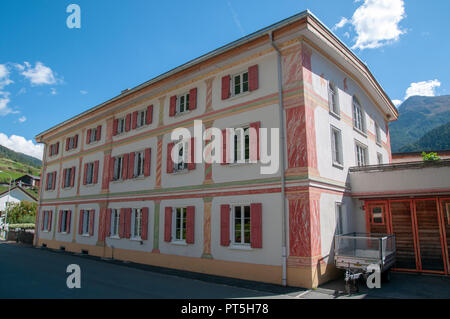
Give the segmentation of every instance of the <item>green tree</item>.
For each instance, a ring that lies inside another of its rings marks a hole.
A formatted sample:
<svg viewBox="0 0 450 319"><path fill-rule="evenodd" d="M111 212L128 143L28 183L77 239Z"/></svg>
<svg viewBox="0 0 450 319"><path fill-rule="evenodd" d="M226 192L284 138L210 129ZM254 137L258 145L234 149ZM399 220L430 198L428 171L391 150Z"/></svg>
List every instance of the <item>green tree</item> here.
<svg viewBox="0 0 450 319"><path fill-rule="evenodd" d="M432 152L428 153L422 152L423 161L427 162L428 161L435 161L440 160L440 157L436 154L438 153Z"/></svg>
<svg viewBox="0 0 450 319"><path fill-rule="evenodd" d="M34 223L35 221L36 212L37 208L37 204L32 202L26 201L22 201L19 203L11 203L8 210L7 223L9 224L30 223Z"/></svg>

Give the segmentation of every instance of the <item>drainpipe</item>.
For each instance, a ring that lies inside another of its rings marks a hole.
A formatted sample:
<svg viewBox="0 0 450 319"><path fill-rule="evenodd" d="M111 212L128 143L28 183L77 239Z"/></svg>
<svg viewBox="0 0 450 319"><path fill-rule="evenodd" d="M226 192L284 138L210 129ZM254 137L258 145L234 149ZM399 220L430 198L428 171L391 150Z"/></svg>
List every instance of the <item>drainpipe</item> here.
<svg viewBox="0 0 450 319"><path fill-rule="evenodd" d="M287 287L287 236L286 223L287 219L286 208L285 183L285 136L284 113L283 99L282 74L282 70L281 53L278 47L274 44L273 39L273 30L269 34L270 39L270 43L277 53L278 87L279 108L280 130L280 145L279 145L281 157L281 186L282 208L282 285Z"/></svg>

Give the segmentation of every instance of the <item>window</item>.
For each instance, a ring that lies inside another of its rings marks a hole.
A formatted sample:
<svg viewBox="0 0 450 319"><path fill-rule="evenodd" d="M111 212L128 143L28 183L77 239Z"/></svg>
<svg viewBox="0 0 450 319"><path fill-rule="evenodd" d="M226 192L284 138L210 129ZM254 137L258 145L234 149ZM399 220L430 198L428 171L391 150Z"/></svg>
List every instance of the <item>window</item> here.
<svg viewBox="0 0 450 319"><path fill-rule="evenodd" d="M49 230L50 226L49 228L51 221L48 219L52 218L50 216L51 212L49 211L44 211L43 220L43 230L45 231L49 231L50 229Z"/></svg>
<svg viewBox="0 0 450 319"><path fill-rule="evenodd" d="M342 166L343 164L342 144L341 131L338 129L332 126L331 129L331 135L332 155L332 160L334 165Z"/></svg>
<svg viewBox="0 0 450 319"><path fill-rule="evenodd" d="M94 167L94 163L88 163L86 169L86 184L93 184Z"/></svg>
<svg viewBox="0 0 450 319"><path fill-rule="evenodd" d="M49 155L49 156L53 156L58 154L59 150L59 142L56 143L51 145L50 144Z"/></svg>
<svg viewBox="0 0 450 319"><path fill-rule="evenodd" d="M144 126L146 122L146 115L147 111L145 110L140 110L142 111L138 111L137 118L136 128L140 127Z"/></svg>
<svg viewBox="0 0 450 319"><path fill-rule="evenodd" d="M63 187L66 188L73 187L74 185L73 186L75 172L75 168L73 167L71 168L67 168L63 171L65 172L64 176Z"/></svg>
<svg viewBox="0 0 450 319"><path fill-rule="evenodd" d="M123 174L123 156L119 156L115 158L114 165L114 180L119 180L122 178Z"/></svg>
<svg viewBox="0 0 450 319"><path fill-rule="evenodd" d="M84 210L82 217L83 218L82 223L82 235L89 235L90 231L90 214L92 214L91 210Z"/></svg>
<svg viewBox="0 0 450 319"><path fill-rule="evenodd" d="M233 243L236 244L246 245L250 245L251 241L250 232L250 205L239 205L237 206L233 206L232 223L232 235Z"/></svg>
<svg viewBox="0 0 450 319"><path fill-rule="evenodd" d="M447 203L446 206L447 222L450 226L450 203Z"/></svg>
<svg viewBox="0 0 450 319"><path fill-rule="evenodd" d="M371 218L372 224L384 224L383 207L379 206L375 206L371 208Z"/></svg>
<svg viewBox="0 0 450 319"><path fill-rule="evenodd" d="M70 212L67 210L63 210L61 216L60 227L60 232L64 233L68 233L70 232L69 225L69 220Z"/></svg>
<svg viewBox="0 0 450 319"><path fill-rule="evenodd" d="M120 210L118 209L112 209L111 214L110 236L113 237L118 237L119 235L119 224Z"/></svg>
<svg viewBox="0 0 450 319"><path fill-rule="evenodd" d="M328 91L328 100L330 112L335 113L333 114L339 115L340 111L339 104L338 96L338 92L334 84L330 81L329 80Z"/></svg>
<svg viewBox="0 0 450 319"><path fill-rule="evenodd" d="M377 153L377 161L379 165L383 164L383 155L381 153Z"/></svg>
<svg viewBox="0 0 450 319"><path fill-rule="evenodd" d="M234 129L233 151L233 155L234 163L247 163L250 159L250 144L249 127L238 128Z"/></svg>
<svg viewBox="0 0 450 319"><path fill-rule="evenodd" d="M361 105L356 97L353 97L353 123L355 128L365 133L364 117Z"/></svg>
<svg viewBox="0 0 450 319"><path fill-rule="evenodd" d="M367 147L357 142L356 145L356 160L357 166L363 166L368 165L367 160Z"/></svg>
<svg viewBox="0 0 450 319"><path fill-rule="evenodd" d="M134 162L134 173L133 171L134 176L132 177L136 177L143 176L144 174L144 162L145 156L143 151L139 152L137 152L135 153Z"/></svg>
<svg viewBox="0 0 450 319"><path fill-rule="evenodd" d="M131 224L132 230L132 237L140 239L141 238L142 230L142 209L133 209L132 222L132 226Z"/></svg>
<svg viewBox="0 0 450 319"><path fill-rule="evenodd" d="M344 234L345 231L344 226L344 222L343 207L342 203L336 203L336 207L335 205L336 211L336 234Z"/></svg>
<svg viewBox="0 0 450 319"><path fill-rule="evenodd" d="M120 134L124 132L125 130L125 118L119 118L117 124L117 133L115 134Z"/></svg>
<svg viewBox="0 0 450 319"><path fill-rule="evenodd" d="M376 122L375 123L375 127L376 143L380 145L381 145L381 132L380 128Z"/></svg>
<svg viewBox="0 0 450 319"><path fill-rule="evenodd" d="M78 141L78 135L75 135L75 136L67 138L66 141L66 151L67 151L78 148L77 147Z"/></svg>
<svg viewBox="0 0 450 319"><path fill-rule="evenodd" d="M186 170L188 166L187 162L188 160L188 142L186 141L181 141L174 146L179 148L178 149L178 161L174 163L174 172Z"/></svg>
<svg viewBox="0 0 450 319"><path fill-rule="evenodd" d="M97 132L97 128L93 128L92 127L90 136L89 141L89 143L92 143L96 141Z"/></svg>
<svg viewBox="0 0 450 319"><path fill-rule="evenodd" d="M180 95L177 99L177 106L176 113L179 114L186 112L189 110L190 94L188 93L184 93L186 94Z"/></svg>
<svg viewBox="0 0 450 319"><path fill-rule="evenodd" d="M175 223L173 223L174 227L173 232L171 232L175 235L171 237L174 238L174 241L185 241L186 239L186 214L187 210L186 206L181 208L175 208L174 211L174 217Z"/></svg>
<svg viewBox="0 0 450 319"><path fill-rule="evenodd" d="M238 95L249 91L248 71L242 73L234 75L231 79L232 83L232 95Z"/></svg>
<svg viewBox="0 0 450 319"><path fill-rule="evenodd" d="M47 176L47 181L46 190L52 190L53 188L56 172L51 172L53 173L48 173Z"/></svg>

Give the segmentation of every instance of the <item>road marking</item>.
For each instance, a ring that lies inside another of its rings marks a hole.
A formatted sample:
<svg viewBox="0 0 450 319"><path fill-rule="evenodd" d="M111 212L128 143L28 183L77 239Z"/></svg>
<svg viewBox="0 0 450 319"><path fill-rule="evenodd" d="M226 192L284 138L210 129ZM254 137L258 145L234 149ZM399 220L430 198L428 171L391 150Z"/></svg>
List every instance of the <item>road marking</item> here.
<svg viewBox="0 0 450 319"><path fill-rule="evenodd" d="M295 296L296 298L300 298L310 292L312 290L307 290Z"/></svg>

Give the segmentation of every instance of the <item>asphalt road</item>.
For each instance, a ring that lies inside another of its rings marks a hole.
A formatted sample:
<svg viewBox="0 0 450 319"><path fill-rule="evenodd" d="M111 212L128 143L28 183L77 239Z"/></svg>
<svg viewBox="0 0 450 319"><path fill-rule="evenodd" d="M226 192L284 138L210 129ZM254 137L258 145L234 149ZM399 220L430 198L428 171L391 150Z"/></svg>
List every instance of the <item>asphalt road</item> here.
<svg viewBox="0 0 450 319"><path fill-rule="evenodd" d="M125 265L119 263L115 264L83 256L78 256L68 253L59 252L6 243L0 243L0 298L163 298L176 298L185 299L208 298L276 298L281 297L279 293L274 293L210 282L179 276L170 275L136 268ZM69 289L66 284L67 277L71 274L66 273L67 265L76 264L80 266L81 272L81 288Z"/></svg>

